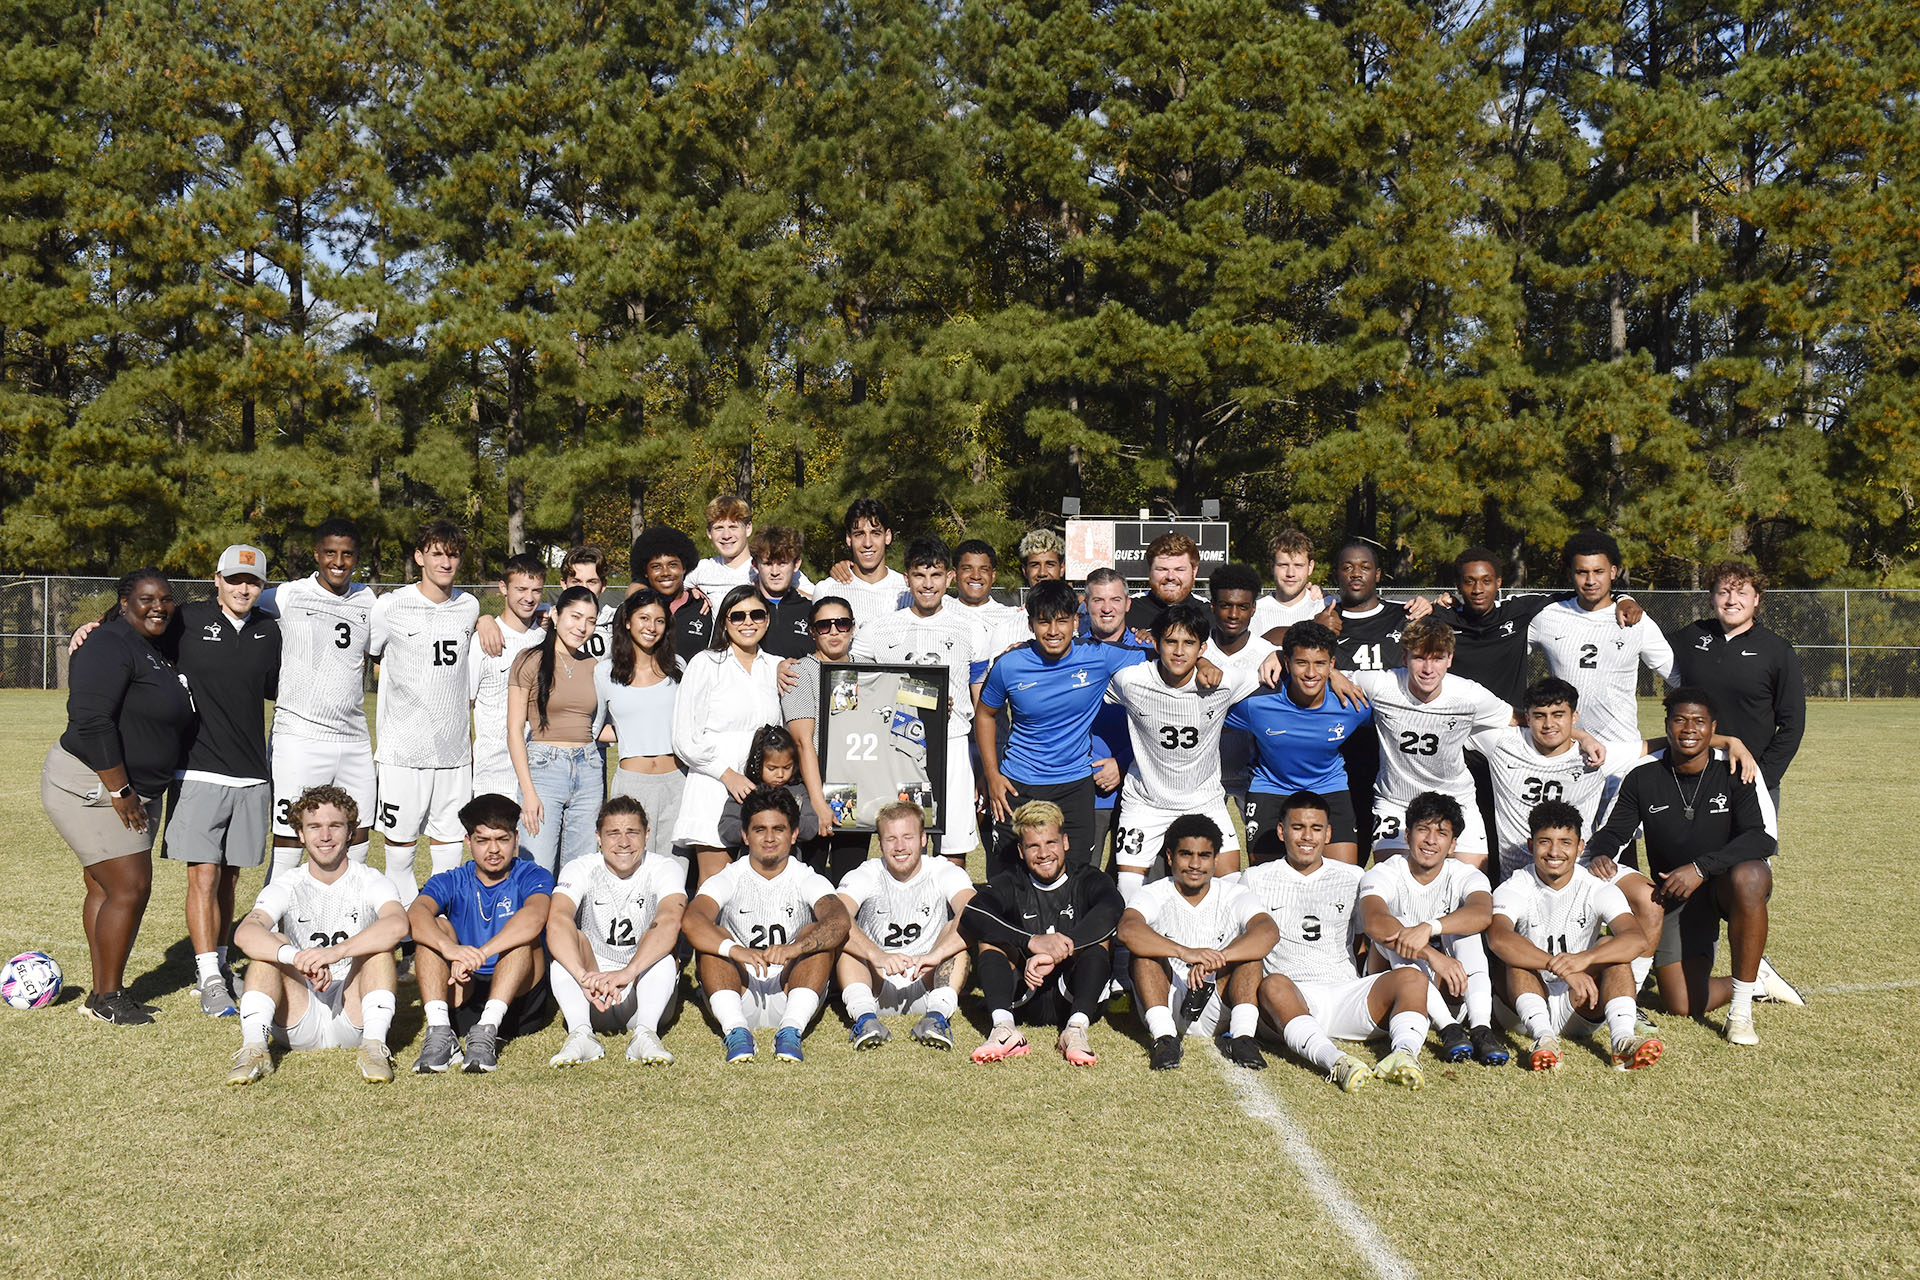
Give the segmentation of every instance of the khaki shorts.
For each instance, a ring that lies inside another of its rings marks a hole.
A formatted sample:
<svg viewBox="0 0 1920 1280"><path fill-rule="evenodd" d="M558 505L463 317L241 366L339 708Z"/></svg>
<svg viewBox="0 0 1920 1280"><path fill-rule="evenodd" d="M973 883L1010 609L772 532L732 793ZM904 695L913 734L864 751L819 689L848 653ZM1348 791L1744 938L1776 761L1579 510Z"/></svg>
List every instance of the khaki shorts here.
<svg viewBox="0 0 1920 1280"><path fill-rule="evenodd" d="M42 804L53 826L74 851L83 867L122 857L150 852L160 825L163 797L143 798L148 820L145 832L135 832L124 826L96 772L56 742L46 756L41 777Z"/></svg>

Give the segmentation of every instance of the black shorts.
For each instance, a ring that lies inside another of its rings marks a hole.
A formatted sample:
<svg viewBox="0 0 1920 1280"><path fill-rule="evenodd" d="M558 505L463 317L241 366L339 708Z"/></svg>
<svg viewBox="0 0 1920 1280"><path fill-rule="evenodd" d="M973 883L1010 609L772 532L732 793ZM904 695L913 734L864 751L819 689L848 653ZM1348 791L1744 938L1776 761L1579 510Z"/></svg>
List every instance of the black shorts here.
<svg viewBox="0 0 1920 1280"><path fill-rule="evenodd" d="M1286 797L1271 793L1248 793L1244 810L1249 866L1284 858L1284 846L1279 825L1281 807ZM1322 793L1332 830L1332 843L1351 843L1357 840L1357 823L1350 792L1343 791Z"/></svg>
<svg viewBox="0 0 1920 1280"><path fill-rule="evenodd" d="M1096 789L1091 774L1085 778L1066 784L1025 784L1010 778L1013 790L1009 806L1015 810L1028 801L1051 801L1063 811L1065 834L1068 840L1068 861L1097 864L1098 851L1094 848L1094 820ZM1017 836L1010 821L993 823L994 841L988 848L987 871L988 877L1003 871L1020 869L1021 865Z"/></svg>

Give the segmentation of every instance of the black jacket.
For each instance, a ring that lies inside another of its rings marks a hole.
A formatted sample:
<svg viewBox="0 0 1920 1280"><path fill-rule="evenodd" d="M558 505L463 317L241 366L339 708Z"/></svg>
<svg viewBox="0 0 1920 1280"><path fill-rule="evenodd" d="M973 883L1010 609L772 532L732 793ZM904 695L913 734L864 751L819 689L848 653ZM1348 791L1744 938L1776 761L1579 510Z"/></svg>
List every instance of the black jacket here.
<svg viewBox="0 0 1920 1280"><path fill-rule="evenodd" d="M186 738L194 721L193 699L186 680L158 648L117 617L98 627L72 656L69 668L68 726L60 740L61 747L98 772L123 765L136 792L145 799L165 793L183 759Z"/></svg>
<svg viewBox="0 0 1920 1280"><path fill-rule="evenodd" d="M1078 951L1112 937L1126 905L1112 879L1089 864L1067 863L1061 881L1049 889L1036 883L1025 867L993 877L968 903L959 922L962 934L971 942L987 942L1009 953L1024 952L1033 936L1052 932L1067 936Z"/></svg>
<svg viewBox="0 0 1920 1280"><path fill-rule="evenodd" d="M216 600L184 604L177 609L167 639L176 652L176 665L190 682L199 717L189 741L185 768L240 779L271 780L265 724L265 704L276 696L282 639L276 620L255 608L236 632Z"/></svg>
<svg viewBox="0 0 1920 1280"><path fill-rule="evenodd" d="M1633 768L1624 776L1607 817L1586 848L1594 857L1616 858L1643 825L1649 870L1664 873L1693 862L1705 877L1723 873L1743 861L1773 856L1777 849L1776 837L1766 829L1765 816L1754 784L1743 784L1732 776L1724 759L1711 759L1702 773L1688 777L1677 775L1663 753ZM1691 819L1685 814L1689 799L1695 812Z"/></svg>
<svg viewBox="0 0 1920 1280"><path fill-rule="evenodd" d="M1768 787L1778 787L1801 742L1805 723L1805 694L1801 668L1792 645L1776 633L1758 623L1729 640L1717 617L1682 626L1669 636L1682 684L1703 688L1712 700L1719 732L1739 738L1755 756Z"/></svg>
<svg viewBox="0 0 1920 1280"><path fill-rule="evenodd" d="M1518 594L1499 601L1485 614L1472 614L1463 604L1448 608L1435 608L1431 616L1448 623L1456 632L1456 650L1450 673L1476 681L1517 708L1528 684L1529 660L1528 631L1531 620L1549 604L1572 598L1572 592Z"/></svg>

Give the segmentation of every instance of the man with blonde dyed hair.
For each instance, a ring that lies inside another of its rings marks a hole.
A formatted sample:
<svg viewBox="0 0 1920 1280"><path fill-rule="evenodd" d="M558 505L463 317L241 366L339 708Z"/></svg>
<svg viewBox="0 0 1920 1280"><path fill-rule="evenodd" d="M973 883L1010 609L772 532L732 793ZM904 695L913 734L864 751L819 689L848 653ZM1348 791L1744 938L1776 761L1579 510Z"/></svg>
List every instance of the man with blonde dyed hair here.
<svg viewBox="0 0 1920 1280"><path fill-rule="evenodd" d="M1049 801L1030 801L1013 812L1012 821L1023 865L994 877L965 906L960 923L961 934L972 945L981 988L994 1025L986 1041L972 1055L975 1062L988 1063L1028 1054L1030 1045L1015 1023L1016 1009L1029 1025L1061 1026L1057 1047L1070 1064L1090 1067L1096 1060L1088 1041L1088 1027L1100 1009L1105 986L1112 970L1111 941L1125 905L1111 878L1087 862L1069 862L1063 810Z"/></svg>
<svg viewBox="0 0 1920 1280"><path fill-rule="evenodd" d="M1064 541L1058 533L1048 528L1030 530L1021 540L1017 548L1024 583L1029 589L1041 581L1064 579Z"/></svg>

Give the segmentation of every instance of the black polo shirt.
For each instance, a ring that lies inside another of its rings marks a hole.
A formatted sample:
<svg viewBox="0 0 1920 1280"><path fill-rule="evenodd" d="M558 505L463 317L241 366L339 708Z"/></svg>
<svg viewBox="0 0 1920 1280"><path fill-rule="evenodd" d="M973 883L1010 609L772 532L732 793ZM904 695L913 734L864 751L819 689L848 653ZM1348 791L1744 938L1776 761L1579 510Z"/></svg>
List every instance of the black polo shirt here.
<svg viewBox="0 0 1920 1280"><path fill-rule="evenodd" d="M271 780L265 723L265 703L276 696L282 638L277 622L256 607L237 630L216 600L184 604L177 609L167 640L177 653L176 664L191 685L198 716L187 750L185 770L263 782Z"/></svg>
<svg viewBox="0 0 1920 1280"><path fill-rule="evenodd" d="M1767 786L1777 789L1801 742L1805 724L1805 694L1801 668L1791 643L1758 623L1730 639L1717 618L1707 618L1681 627L1668 636L1682 683L1702 688L1712 700L1719 732L1739 738L1755 756Z"/></svg>

